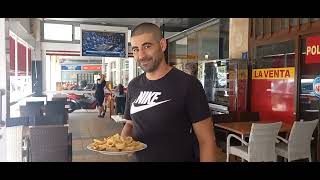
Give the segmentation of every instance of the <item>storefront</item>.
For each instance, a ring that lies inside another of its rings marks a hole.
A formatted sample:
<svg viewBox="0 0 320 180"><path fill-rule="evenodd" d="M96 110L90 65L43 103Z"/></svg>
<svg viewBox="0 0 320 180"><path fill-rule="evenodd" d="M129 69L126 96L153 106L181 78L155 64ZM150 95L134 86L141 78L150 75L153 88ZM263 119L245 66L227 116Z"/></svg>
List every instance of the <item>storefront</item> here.
<svg viewBox="0 0 320 180"><path fill-rule="evenodd" d="M320 75L320 60L309 63L306 59L306 50L306 42L308 39L320 36L320 18L256 18L250 19L249 42L249 56L251 60L252 69L251 84L251 91L250 110L262 112L262 120L282 119L286 122L291 123L295 120L308 118L311 116L307 116L303 113L306 108L310 110L310 104L314 104L315 98L312 87L312 83L316 76ZM254 75L260 71L266 72L272 72L268 76L258 78ZM260 98L264 98L263 102ZM318 47L315 42L315 47ZM282 77L282 72L285 73ZM265 102L262 104L258 103Z"/></svg>
<svg viewBox="0 0 320 180"><path fill-rule="evenodd" d="M213 114L218 113L227 113L231 111L246 111L247 79L247 61L244 59L229 59L229 29L230 19L220 18L222 19L213 19L176 35L168 39L168 61L170 65L172 65L181 70L197 77L202 84L206 93L210 108Z"/></svg>
<svg viewBox="0 0 320 180"><path fill-rule="evenodd" d="M312 120L320 117L319 110L320 99L315 90L316 84L315 80L320 74L320 23L319 18L251 18L249 25L249 49L250 67L249 95L249 111L259 111L261 121L281 121L290 124L297 120Z"/></svg>
<svg viewBox="0 0 320 180"><path fill-rule="evenodd" d="M9 71L10 77L10 103L11 103L15 102L32 94L32 82L31 71L32 73L31 64L31 55L32 49L30 45L11 31L9 31L9 43L10 49L9 47L10 57L10 73Z"/></svg>
<svg viewBox="0 0 320 180"><path fill-rule="evenodd" d="M76 90L84 89L88 90L92 88L96 82L96 78L97 80L102 71L102 67L101 60L95 60L88 62L73 60L69 61L71 62L67 61L61 63L61 81L63 90L73 90L78 89Z"/></svg>

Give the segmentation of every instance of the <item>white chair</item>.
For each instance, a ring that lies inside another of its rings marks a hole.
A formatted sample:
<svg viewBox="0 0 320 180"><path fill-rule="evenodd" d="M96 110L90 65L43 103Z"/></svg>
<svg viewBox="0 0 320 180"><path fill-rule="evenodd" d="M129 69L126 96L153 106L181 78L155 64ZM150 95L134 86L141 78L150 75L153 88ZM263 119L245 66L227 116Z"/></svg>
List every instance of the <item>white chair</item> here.
<svg viewBox="0 0 320 180"><path fill-rule="evenodd" d="M251 129L249 137L249 142L247 142L238 136L233 134L229 134L227 138L227 162L229 162L229 155L231 154L242 158L250 162L256 162L271 161L276 162L276 155L275 150L276 138L283 122L277 122L275 123L253 123ZM235 138L239 140L243 145L239 146L230 146L230 138Z"/></svg>
<svg viewBox="0 0 320 180"><path fill-rule="evenodd" d="M11 127L6 127L6 139L7 157L7 161L10 162L26 162L27 160L26 158L27 154L24 154L22 153L26 151L26 143L25 139L27 136L28 127L24 126L15 126Z"/></svg>
<svg viewBox="0 0 320 180"><path fill-rule="evenodd" d="M319 120L317 118L316 120L310 121L295 121L292 127L288 140L285 139L279 136L277 136L277 138L282 141L276 144L276 154L287 159L289 162L291 161L308 158L310 163L312 161L311 156L311 145L312 135L317 125Z"/></svg>

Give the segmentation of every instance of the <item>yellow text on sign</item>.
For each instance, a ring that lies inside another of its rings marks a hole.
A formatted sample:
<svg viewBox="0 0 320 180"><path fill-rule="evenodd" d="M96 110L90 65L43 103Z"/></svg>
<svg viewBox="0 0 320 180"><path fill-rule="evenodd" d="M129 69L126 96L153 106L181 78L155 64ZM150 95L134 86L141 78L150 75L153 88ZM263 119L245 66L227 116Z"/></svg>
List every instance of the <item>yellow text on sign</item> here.
<svg viewBox="0 0 320 180"><path fill-rule="evenodd" d="M277 68L259 69L253 69L252 72L252 79L294 79L295 69L294 67L290 67L288 68Z"/></svg>

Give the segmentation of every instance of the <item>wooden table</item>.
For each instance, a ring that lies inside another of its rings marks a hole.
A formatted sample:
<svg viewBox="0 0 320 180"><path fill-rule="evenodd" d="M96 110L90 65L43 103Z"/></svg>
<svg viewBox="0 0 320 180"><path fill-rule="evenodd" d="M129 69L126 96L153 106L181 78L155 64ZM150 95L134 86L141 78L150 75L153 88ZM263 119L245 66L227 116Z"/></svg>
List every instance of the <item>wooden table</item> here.
<svg viewBox="0 0 320 180"><path fill-rule="evenodd" d="M254 121L250 121L246 122L238 122L220 123L216 123L215 126L229 131L233 132L242 136L246 136L250 134L252 123L260 123L258 122ZM282 124L281 128L280 128L279 132L290 132L291 128L291 125L286 124Z"/></svg>

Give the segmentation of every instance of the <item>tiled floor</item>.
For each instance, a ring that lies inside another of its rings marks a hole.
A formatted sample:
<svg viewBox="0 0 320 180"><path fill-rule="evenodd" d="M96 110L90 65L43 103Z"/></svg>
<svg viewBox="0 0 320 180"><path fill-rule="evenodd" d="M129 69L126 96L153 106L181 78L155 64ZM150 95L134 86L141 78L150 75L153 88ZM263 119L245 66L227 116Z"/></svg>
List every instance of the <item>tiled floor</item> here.
<svg viewBox="0 0 320 180"><path fill-rule="evenodd" d="M73 156L72 158L73 162L128 162L128 156L110 156L90 151L85 147L92 142L93 138L101 138L112 135L116 133L120 133L124 124L116 123L108 117L102 118L97 118L97 112L93 111L78 111L69 114L69 126L72 133L72 142ZM225 153L219 152L217 154L217 161L221 162L225 161Z"/></svg>
<svg viewBox="0 0 320 180"><path fill-rule="evenodd" d="M69 115L70 129L72 133L73 162L125 162L129 159L125 156L111 156L105 155L90 151L85 147L92 142L93 138L101 138L106 137L112 135L116 133L120 133L122 128L122 124L118 124L114 122L109 118L105 117L106 118L97 118L97 112L92 111L86 112L74 112Z"/></svg>

